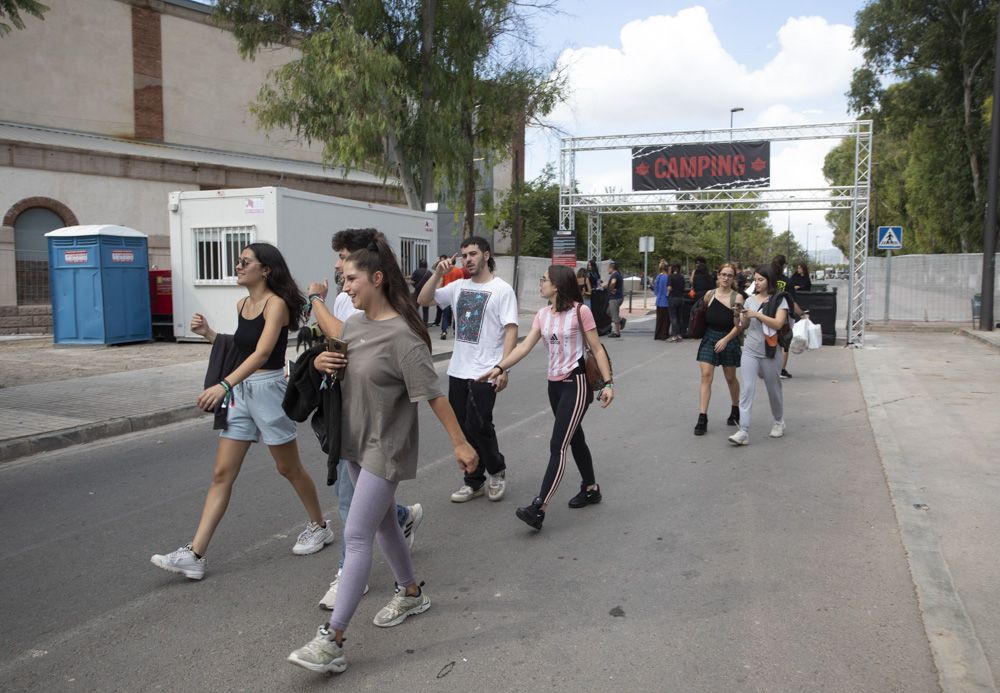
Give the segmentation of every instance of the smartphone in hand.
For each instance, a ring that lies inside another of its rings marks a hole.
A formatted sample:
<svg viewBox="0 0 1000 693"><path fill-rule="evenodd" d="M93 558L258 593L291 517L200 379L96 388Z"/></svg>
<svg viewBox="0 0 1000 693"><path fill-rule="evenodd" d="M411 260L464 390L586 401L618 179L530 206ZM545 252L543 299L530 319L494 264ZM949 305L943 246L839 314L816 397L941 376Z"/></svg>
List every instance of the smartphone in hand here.
<svg viewBox="0 0 1000 693"><path fill-rule="evenodd" d="M326 350L332 352L340 353L346 355L348 350L348 343L341 339L333 337L326 337ZM333 373L332 379L337 380L342 377L342 369L341 369Z"/></svg>

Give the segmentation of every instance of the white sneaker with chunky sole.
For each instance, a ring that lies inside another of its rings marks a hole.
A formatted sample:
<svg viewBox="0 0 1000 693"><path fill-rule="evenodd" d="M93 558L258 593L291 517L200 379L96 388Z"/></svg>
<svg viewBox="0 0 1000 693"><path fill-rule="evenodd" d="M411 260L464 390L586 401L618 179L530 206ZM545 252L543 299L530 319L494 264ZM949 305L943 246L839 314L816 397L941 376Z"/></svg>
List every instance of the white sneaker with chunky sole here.
<svg viewBox="0 0 1000 693"><path fill-rule="evenodd" d="M334 637L334 633L324 625L319 628L315 637L304 646L292 652L287 658L289 662L315 672L327 672L340 673L346 670L347 664L343 646L336 643Z"/></svg>
<svg viewBox="0 0 1000 693"><path fill-rule="evenodd" d="M412 549L415 539L415 533L421 522L423 517L423 509L421 504L418 503L411 506L407 506L407 516L402 527L404 535L410 549Z"/></svg>
<svg viewBox="0 0 1000 693"><path fill-rule="evenodd" d="M299 534L296 543L293 547L293 553L296 555L307 555L316 553L335 540L335 535L328 522L326 528L314 523L309 522L305 530Z"/></svg>
<svg viewBox="0 0 1000 693"><path fill-rule="evenodd" d="M728 437L729 442L737 446L744 446L749 444L749 436L747 432L741 429L732 435Z"/></svg>
<svg viewBox="0 0 1000 693"><path fill-rule="evenodd" d="M342 569L339 569L336 576L335 580L331 582L329 588L319 602L319 606L324 609L333 610L335 606L339 583L342 573ZM368 593L370 585L366 584L363 590L363 595Z"/></svg>
<svg viewBox="0 0 1000 693"><path fill-rule="evenodd" d="M404 587L397 586L395 595L385 607L379 611L373 621L374 625L381 627L391 627L401 624L407 617L425 612L432 606L429 599L421 590L421 594L414 596L407 596Z"/></svg>
<svg viewBox="0 0 1000 693"><path fill-rule="evenodd" d="M495 475L489 475L487 485L487 496L490 501L499 501L505 496L506 488L506 470L502 470Z"/></svg>
<svg viewBox="0 0 1000 693"><path fill-rule="evenodd" d="M469 501L477 497L483 496L485 492L485 484L477 489L473 489L470 485L464 485L450 496L450 501L457 503L461 503Z"/></svg>
<svg viewBox="0 0 1000 693"><path fill-rule="evenodd" d="M783 421L775 421L773 424L769 435L772 438L779 438L784 435L785 425Z"/></svg>
<svg viewBox="0 0 1000 693"><path fill-rule="evenodd" d="M191 580L199 580L203 578L205 573L205 558L196 558L190 544L181 547L170 553L163 555L158 554L151 557L151 562L158 567L169 572L183 575Z"/></svg>

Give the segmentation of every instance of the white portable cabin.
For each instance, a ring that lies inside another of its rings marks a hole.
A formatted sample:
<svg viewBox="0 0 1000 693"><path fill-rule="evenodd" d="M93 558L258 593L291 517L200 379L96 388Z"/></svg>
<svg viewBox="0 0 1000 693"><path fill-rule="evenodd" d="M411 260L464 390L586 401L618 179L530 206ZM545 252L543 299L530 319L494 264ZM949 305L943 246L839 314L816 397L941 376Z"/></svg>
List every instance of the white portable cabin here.
<svg viewBox="0 0 1000 693"><path fill-rule="evenodd" d="M236 302L247 292L236 284L235 265L242 249L252 242L268 242L279 248L285 258L293 277L304 292L309 282L328 279L331 287L328 305L336 293L334 266L337 258L331 247L332 234L346 228L375 228L384 234L392 246L405 275L409 276L422 258L430 265L437 254L436 215L402 208L367 203L275 187L246 189L176 192L169 194L169 205L174 335L179 340L201 340L189 327L193 313L204 313L214 331L233 333L237 326Z"/></svg>

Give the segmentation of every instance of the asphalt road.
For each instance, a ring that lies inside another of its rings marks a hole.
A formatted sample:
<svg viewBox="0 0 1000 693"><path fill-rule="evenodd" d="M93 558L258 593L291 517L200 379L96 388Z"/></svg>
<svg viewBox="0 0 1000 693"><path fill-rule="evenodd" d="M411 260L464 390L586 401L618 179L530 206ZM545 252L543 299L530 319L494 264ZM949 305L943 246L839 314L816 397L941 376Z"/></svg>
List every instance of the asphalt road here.
<svg viewBox="0 0 1000 693"><path fill-rule="evenodd" d="M833 347L792 358L793 380L785 382L787 436L771 441L766 396L759 387L750 447L733 449L726 443L728 406L721 376L716 383L707 437L691 435L697 414L696 345L654 343L646 323L630 323L628 337L608 341L617 376L616 402L607 410L592 408L584 419L605 501L575 512L564 505L577 489L576 469L569 470L542 532L535 535L512 514L538 491L551 426L541 347L513 371L511 388L499 398L496 417L511 479L507 500L451 504L447 497L461 482L446 439L427 408L421 412L421 476L400 486L399 500L426 507L413 558L434 606L393 630L375 628L370 619L392 594L392 578L380 556L348 636L348 671L338 676L315 675L283 662L288 652L306 642L326 616L316 605L335 569L340 542L311 557L294 557L289 549L306 518L289 485L275 472L265 449L252 449L210 552L207 578L197 584L156 570L148 556L171 550L190 539L203 501L215 445L208 421L191 422L0 466L0 654L0 691L309 691L340 687L365 691L527 691L939 691L914 591L849 351ZM322 457L305 429L299 443L316 480L324 478ZM337 518L333 491L320 487L327 517Z"/></svg>

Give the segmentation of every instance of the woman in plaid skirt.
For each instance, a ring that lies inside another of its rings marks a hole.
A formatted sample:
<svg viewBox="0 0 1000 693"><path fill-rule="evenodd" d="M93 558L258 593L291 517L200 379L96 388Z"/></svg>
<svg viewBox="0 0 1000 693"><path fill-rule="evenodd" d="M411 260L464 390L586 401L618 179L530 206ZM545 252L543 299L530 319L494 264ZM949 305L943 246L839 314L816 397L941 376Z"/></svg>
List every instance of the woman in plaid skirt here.
<svg viewBox="0 0 1000 693"><path fill-rule="evenodd" d="M715 368L722 365L731 400L731 412L726 424L733 426L739 425L739 383L735 372L741 361L741 348L739 340L740 326L739 313L743 305L743 297L736 289L736 267L732 264L726 263L721 266L717 275L717 287L704 295L706 307L706 330L699 347L697 357L701 373L700 388L700 413L694 431L694 435L704 435L707 430L707 412L710 400Z"/></svg>

